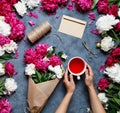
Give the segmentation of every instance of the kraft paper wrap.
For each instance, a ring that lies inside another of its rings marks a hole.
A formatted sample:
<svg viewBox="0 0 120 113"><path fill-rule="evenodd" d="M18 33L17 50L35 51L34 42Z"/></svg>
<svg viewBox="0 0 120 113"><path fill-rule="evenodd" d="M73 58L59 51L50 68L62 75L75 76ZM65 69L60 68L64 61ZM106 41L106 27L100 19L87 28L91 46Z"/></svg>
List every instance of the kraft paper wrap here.
<svg viewBox="0 0 120 113"><path fill-rule="evenodd" d="M30 113L40 113L47 101L49 97L52 93L56 87L60 80L61 79L57 79L44 82L37 84L35 84L31 77L29 77L28 90L28 103L29 105Z"/></svg>

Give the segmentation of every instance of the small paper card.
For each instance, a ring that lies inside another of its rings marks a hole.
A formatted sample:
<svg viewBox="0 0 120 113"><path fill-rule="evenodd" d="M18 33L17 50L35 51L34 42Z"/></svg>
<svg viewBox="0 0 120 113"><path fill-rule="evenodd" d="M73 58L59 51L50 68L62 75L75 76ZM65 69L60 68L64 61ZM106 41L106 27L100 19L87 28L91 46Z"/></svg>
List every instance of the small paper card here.
<svg viewBox="0 0 120 113"><path fill-rule="evenodd" d="M60 26L58 31L66 34L74 36L78 38L82 38L86 25L86 21L81 20L71 17L64 15L63 15Z"/></svg>

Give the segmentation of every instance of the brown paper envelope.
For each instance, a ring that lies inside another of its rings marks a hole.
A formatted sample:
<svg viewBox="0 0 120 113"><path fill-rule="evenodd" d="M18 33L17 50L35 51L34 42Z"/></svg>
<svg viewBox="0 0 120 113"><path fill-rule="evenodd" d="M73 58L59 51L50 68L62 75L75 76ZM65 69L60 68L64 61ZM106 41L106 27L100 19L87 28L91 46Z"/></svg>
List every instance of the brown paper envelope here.
<svg viewBox="0 0 120 113"><path fill-rule="evenodd" d="M56 87L60 80L59 79L51 80L46 82L38 83L40 84L35 84L33 80L31 80L33 79L29 77L28 90L28 102L30 110L31 113L40 113L40 112L44 106L47 101L49 97L52 93Z"/></svg>
<svg viewBox="0 0 120 113"><path fill-rule="evenodd" d="M66 34L74 36L78 38L82 38L86 25L86 21L81 20L71 17L64 15L63 15L60 26L58 31Z"/></svg>

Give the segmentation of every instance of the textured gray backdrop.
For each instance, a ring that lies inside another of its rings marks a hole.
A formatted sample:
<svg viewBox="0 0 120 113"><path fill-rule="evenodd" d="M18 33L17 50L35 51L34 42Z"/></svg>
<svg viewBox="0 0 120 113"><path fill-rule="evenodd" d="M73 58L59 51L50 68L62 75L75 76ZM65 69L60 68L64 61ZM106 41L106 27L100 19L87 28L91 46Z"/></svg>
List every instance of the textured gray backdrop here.
<svg viewBox="0 0 120 113"><path fill-rule="evenodd" d="M31 44L27 41L23 41L25 40L20 41L18 50L19 52L19 57L20 58L11 60L15 65L15 69L17 70L18 74L14 77L16 80L18 85L18 89L17 90L13 95L9 97L9 99L13 107L13 109L12 113L24 113L24 108L28 106L27 103L27 88L28 80L26 76L24 75L24 71L25 65L23 61L24 57L24 51L28 48L33 48L36 44L41 43L47 43L51 45L56 46L58 51L61 50L65 52L68 56L66 63L64 64L64 68L66 68L68 61L71 57L78 56L82 57L83 58L90 64L93 69L95 75L94 79L95 87L97 87L98 80L104 76L99 71L100 64L101 65L103 65L106 57L107 56L98 49L96 49L96 45L95 45L100 39L101 38L95 35L90 32L92 29L95 29L95 22L91 25L88 24L90 20L87 13L81 13L75 10L71 11L66 8L60 9L58 9L56 15L52 15L48 16L45 12L38 13L38 11L39 7L34 10L33 11L37 13L40 17L37 19L33 18L26 15L22 18L21 19L24 23L26 26L26 32L25 39L27 39L27 34L37 26L41 23L46 20L52 25L52 30L48 35L56 34L60 36L63 42L61 43L59 39L54 36L49 37L49 38L46 36L34 44ZM87 113L86 109L90 106L89 104L89 100L88 93L86 87L84 83L84 75L82 75L81 81L77 81L75 77L75 80L76 88L69 107L67 113ZM58 32L58 30L61 20L63 14L66 15L79 19L87 21L87 26L86 26L84 34L82 39L77 38ZM65 95L65 89L62 81L61 81L49 99L46 105L42 111L42 113L54 113L56 109ZM85 48L83 47L82 42L83 40L87 42L92 50L97 52L98 54L98 58L93 57L92 55L92 59L91 63L88 59L89 55ZM28 23L29 20L33 20L37 23L36 24L35 26L31 27ZM58 20L55 16L59 16Z"/></svg>

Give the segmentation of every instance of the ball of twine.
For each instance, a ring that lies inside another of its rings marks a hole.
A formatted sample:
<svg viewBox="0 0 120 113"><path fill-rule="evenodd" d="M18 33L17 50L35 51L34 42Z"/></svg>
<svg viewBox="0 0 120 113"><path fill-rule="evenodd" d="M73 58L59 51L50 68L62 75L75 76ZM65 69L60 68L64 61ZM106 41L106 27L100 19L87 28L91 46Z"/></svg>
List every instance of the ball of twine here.
<svg viewBox="0 0 120 113"><path fill-rule="evenodd" d="M49 31L50 31L52 27L49 23L50 22L46 21L44 22L38 26L33 30L29 33L28 34L27 36L30 42L33 43L34 43L41 38Z"/></svg>

